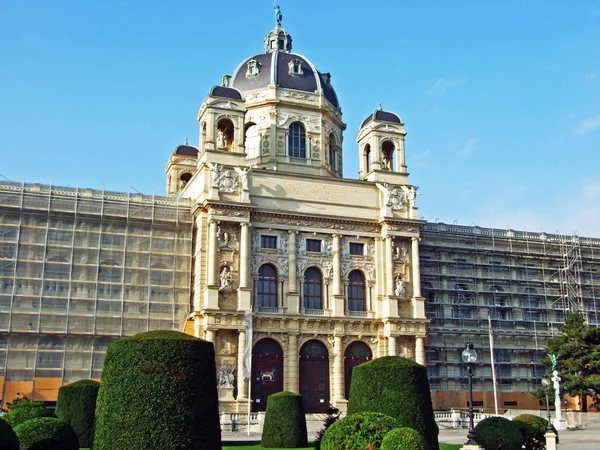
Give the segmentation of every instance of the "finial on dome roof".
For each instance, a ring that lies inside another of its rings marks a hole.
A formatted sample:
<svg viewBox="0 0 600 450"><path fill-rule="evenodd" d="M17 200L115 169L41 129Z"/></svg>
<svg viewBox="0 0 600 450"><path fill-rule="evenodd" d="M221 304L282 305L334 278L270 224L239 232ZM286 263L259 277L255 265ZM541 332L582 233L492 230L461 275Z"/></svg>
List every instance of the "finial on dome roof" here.
<svg viewBox="0 0 600 450"><path fill-rule="evenodd" d="M277 5L276 0L274 0L274 4L276 23L277 27L281 27L282 15L279 5Z"/></svg>
<svg viewBox="0 0 600 450"><path fill-rule="evenodd" d="M382 103L380 102L379 101L378 110L380 111L384 110L382 108Z"/></svg>
<svg viewBox="0 0 600 450"><path fill-rule="evenodd" d="M185 145L188 145L188 140L186 136L185 141Z"/></svg>

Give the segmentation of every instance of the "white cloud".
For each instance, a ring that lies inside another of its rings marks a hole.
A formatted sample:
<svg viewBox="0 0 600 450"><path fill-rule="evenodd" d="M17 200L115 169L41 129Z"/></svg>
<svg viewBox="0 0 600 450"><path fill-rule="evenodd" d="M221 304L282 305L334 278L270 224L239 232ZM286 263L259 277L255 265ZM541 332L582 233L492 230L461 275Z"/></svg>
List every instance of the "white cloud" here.
<svg viewBox="0 0 600 450"><path fill-rule="evenodd" d="M591 132L600 127L600 115L596 116L591 116L583 119L576 125L575 131L580 134Z"/></svg>
<svg viewBox="0 0 600 450"><path fill-rule="evenodd" d="M465 143L463 147L455 153L455 156L460 157L467 157L473 154L479 141L477 138L469 138Z"/></svg>
<svg viewBox="0 0 600 450"><path fill-rule="evenodd" d="M443 78L438 79L430 88L425 91L425 94L431 96L440 95L449 90L456 87L464 85L466 82L466 77L462 76L449 79Z"/></svg>

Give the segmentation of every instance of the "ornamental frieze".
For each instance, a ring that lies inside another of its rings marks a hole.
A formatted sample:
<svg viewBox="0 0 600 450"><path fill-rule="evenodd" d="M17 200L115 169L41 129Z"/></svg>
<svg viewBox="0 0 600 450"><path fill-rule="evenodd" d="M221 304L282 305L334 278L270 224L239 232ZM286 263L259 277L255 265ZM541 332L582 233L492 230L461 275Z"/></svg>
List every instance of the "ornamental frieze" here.
<svg viewBox="0 0 600 450"><path fill-rule="evenodd" d="M255 213L252 218L254 222L267 223L288 226L296 226L306 228L322 228L337 230L353 231L375 233L379 232L380 228L380 224L370 223L366 223L343 221L334 221L325 219L301 217L286 217L262 213ZM415 227L415 231L418 231L418 227Z"/></svg>

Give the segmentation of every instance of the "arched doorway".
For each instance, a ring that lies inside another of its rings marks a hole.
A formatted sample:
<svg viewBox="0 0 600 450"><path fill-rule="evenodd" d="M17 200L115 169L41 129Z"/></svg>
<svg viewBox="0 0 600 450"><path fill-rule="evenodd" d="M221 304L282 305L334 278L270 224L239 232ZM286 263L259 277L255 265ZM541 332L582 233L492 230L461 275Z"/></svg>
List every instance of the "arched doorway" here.
<svg viewBox="0 0 600 450"><path fill-rule="evenodd" d="M372 359L372 353L368 346L364 343L359 341L355 341L346 348L344 356L345 391L345 398L349 399L352 372L353 368L363 363Z"/></svg>
<svg viewBox="0 0 600 450"><path fill-rule="evenodd" d="M300 350L300 394L302 395L305 411L307 413L318 413L325 412L329 406L329 356L328 351L324 344L316 340L310 340L304 344Z"/></svg>
<svg viewBox="0 0 600 450"><path fill-rule="evenodd" d="M272 394L283 390L283 352L281 346L274 339L265 338L257 342L253 347L252 360L252 390L251 394L253 407L252 411L265 411L268 396Z"/></svg>

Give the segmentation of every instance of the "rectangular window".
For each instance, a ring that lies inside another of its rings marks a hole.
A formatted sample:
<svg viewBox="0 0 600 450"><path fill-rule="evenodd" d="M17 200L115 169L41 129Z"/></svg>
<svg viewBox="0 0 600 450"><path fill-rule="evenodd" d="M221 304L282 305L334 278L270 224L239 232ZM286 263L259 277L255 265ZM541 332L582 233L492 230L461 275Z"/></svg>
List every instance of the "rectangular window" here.
<svg viewBox="0 0 600 450"><path fill-rule="evenodd" d="M360 255L360 256L364 255L364 244L362 243L351 243L353 242L349 243L349 253L352 255Z"/></svg>
<svg viewBox="0 0 600 450"><path fill-rule="evenodd" d="M306 251L309 252L321 252L321 240L311 239L307 239L306 242Z"/></svg>
<svg viewBox="0 0 600 450"><path fill-rule="evenodd" d="M261 247L263 248L272 249L276 249L277 247L277 237L275 236L262 235L261 238Z"/></svg>

